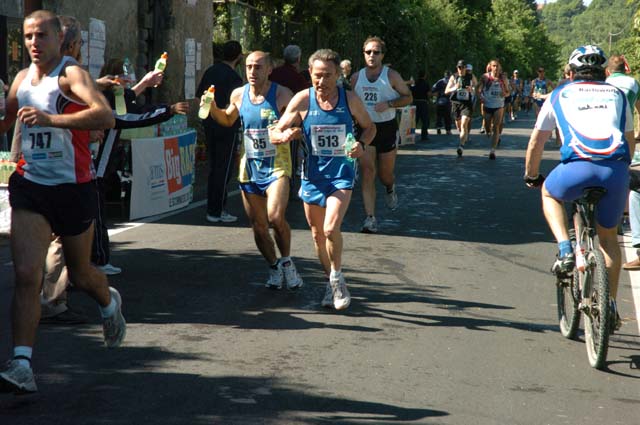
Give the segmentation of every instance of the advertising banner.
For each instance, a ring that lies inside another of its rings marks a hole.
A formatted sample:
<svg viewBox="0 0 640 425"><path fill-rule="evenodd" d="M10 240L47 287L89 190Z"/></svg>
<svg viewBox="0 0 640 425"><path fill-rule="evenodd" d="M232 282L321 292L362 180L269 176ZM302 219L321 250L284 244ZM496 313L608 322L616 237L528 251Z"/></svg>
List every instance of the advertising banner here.
<svg viewBox="0 0 640 425"><path fill-rule="evenodd" d="M130 220L145 217L179 209L188 205L193 199L193 185L195 177L195 161L196 131L191 131L181 134L164 137L136 139L131 140L132 164L132 181L130 207Z"/></svg>

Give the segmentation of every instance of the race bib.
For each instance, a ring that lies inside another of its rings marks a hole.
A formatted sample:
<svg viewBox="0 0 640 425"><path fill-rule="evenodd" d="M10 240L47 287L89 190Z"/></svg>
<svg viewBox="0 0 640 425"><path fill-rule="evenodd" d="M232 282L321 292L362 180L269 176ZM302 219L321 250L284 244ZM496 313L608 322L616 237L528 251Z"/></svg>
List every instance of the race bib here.
<svg viewBox="0 0 640 425"><path fill-rule="evenodd" d="M54 133L57 129L36 126L30 127L22 125L22 150L28 162L39 161L64 161L65 157L65 151L62 137L56 137Z"/></svg>
<svg viewBox="0 0 640 425"><path fill-rule="evenodd" d="M369 108L373 108L379 101L379 94L377 90L378 89L371 87L373 88L367 88L363 89L363 99L362 99L365 105Z"/></svg>
<svg viewBox="0 0 640 425"><path fill-rule="evenodd" d="M337 125L311 125L311 142L312 154L316 156L329 156L334 157L345 156L344 147L346 136L346 131L344 123Z"/></svg>
<svg viewBox="0 0 640 425"><path fill-rule="evenodd" d="M271 143L267 129L246 129L244 132L244 145L246 157L250 159L260 159L274 157L276 153L276 146Z"/></svg>
<svg viewBox="0 0 640 425"><path fill-rule="evenodd" d="M469 100L469 92L465 89L460 89L456 91L456 96L458 100L465 100L463 101Z"/></svg>

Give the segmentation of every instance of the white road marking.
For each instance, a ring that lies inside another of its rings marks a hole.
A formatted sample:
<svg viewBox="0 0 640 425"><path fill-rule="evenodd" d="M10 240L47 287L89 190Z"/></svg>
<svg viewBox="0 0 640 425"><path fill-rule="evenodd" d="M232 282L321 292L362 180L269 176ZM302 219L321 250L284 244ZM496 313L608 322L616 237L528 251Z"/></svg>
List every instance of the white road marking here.
<svg viewBox="0 0 640 425"><path fill-rule="evenodd" d="M636 317L636 322L638 327L638 331L640 334L640 272L629 272L629 277ZM631 260L637 257L636 248L632 247L631 238L627 232L622 238L624 255L623 263Z"/></svg>

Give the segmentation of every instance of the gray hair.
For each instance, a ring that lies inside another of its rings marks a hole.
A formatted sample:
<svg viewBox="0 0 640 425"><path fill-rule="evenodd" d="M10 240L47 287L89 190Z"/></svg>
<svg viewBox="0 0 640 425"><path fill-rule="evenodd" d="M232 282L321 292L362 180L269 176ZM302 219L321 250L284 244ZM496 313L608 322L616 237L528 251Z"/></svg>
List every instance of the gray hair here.
<svg viewBox="0 0 640 425"><path fill-rule="evenodd" d="M286 46L283 52L283 58L286 64L294 64L298 61L301 56L301 50L299 46L295 45L289 45L287 46Z"/></svg>
<svg viewBox="0 0 640 425"><path fill-rule="evenodd" d="M351 67L352 65L351 61L347 59L340 61L340 66L341 68L347 66Z"/></svg>
<svg viewBox="0 0 640 425"><path fill-rule="evenodd" d="M58 17L63 31L64 37L61 47L61 52L67 52L71 48L71 44L76 41L81 39L81 27L79 21L74 17L62 15Z"/></svg>
<svg viewBox="0 0 640 425"><path fill-rule="evenodd" d="M330 49L319 49L310 56L308 63L310 68L316 60L327 62L333 62L337 70L339 70L341 61L340 57L338 53Z"/></svg>

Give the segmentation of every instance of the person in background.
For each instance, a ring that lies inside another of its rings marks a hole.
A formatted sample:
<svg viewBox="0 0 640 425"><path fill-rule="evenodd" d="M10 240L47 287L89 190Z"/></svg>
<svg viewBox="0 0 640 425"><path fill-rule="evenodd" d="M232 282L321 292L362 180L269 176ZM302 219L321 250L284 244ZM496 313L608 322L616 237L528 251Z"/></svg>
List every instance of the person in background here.
<svg viewBox="0 0 640 425"><path fill-rule="evenodd" d="M447 135L451 134L452 119L451 114L451 104L450 97L444 93L451 74L448 70L444 72L443 77L434 84L431 91L436 100L436 130L438 135L442 134L440 130L444 128Z"/></svg>
<svg viewBox="0 0 640 425"><path fill-rule="evenodd" d="M429 107L431 96L431 87L426 78L426 70L419 70L418 77L414 84L410 87L413 98L413 103L416 107L416 128L419 121L421 125L421 141L428 141L429 113Z"/></svg>
<svg viewBox="0 0 640 425"><path fill-rule="evenodd" d="M350 60L346 59L341 61L340 66L341 73L338 79L338 87L344 87L347 91L352 89L350 82L350 78L352 71L352 64Z"/></svg>
<svg viewBox="0 0 640 425"><path fill-rule="evenodd" d="M237 221L237 217L226 212L227 194L227 185L232 174L233 158L238 130L240 126L239 121L230 127L225 127L216 123L211 117L207 117L203 122L206 140L209 169L207 189L207 207L206 220L213 223L231 223ZM208 68L205 72L195 93L201 94L208 89L211 85L215 85L215 100L218 107L224 109L229 105L231 92L244 84L236 69L243 59L242 48L239 42L232 40L223 44L222 51L222 60Z"/></svg>
<svg viewBox="0 0 640 425"><path fill-rule="evenodd" d="M294 94L311 86L300 73L301 51L300 47L296 45L287 45L283 51L283 57L284 63L280 66L274 68L269 77L269 80L275 82L280 85L289 88L293 94Z"/></svg>

